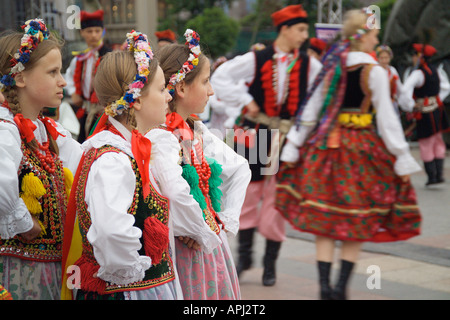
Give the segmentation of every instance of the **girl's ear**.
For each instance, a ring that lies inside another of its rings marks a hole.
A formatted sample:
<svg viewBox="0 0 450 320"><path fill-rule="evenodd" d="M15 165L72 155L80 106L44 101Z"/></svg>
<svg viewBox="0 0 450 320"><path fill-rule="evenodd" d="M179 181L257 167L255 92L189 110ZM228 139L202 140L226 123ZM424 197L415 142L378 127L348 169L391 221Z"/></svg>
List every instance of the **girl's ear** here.
<svg viewBox="0 0 450 320"><path fill-rule="evenodd" d="M185 95L186 87L185 81L180 81L182 82L177 83L175 87L177 95L181 98L184 98Z"/></svg>
<svg viewBox="0 0 450 320"><path fill-rule="evenodd" d="M137 98L134 105L133 104L133 108L137 111L140 111L142 109L141 98L139 98L141 97Z"/></svg>
<svg viewBox="0 0 450 320"><path fill-rule="evenodd" d="M24 88L25 86L25 81L24 77L23 72L18 73L15 77L15 82L17 87L20 88Z"/></svg>

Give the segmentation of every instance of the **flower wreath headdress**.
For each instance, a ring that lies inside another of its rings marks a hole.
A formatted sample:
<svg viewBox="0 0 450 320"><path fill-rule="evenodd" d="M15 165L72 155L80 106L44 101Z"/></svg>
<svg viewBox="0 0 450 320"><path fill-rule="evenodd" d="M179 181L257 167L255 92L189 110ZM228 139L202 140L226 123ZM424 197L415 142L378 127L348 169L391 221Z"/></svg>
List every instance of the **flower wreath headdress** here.
<svg viewBox="0 0 450 320"><path fill-rule="evenodd" d="M190 29L187 29L184 35L186 39L186 45L188 45L191 52L187 61L185 62L180 70L170 78L169 83L167 87L169 93L173 96L175 89L176 84L184 80L187 74L194 70L197 66L199 61L198 58L201 54L201 49L199 44L200 40L200 37L198 33Z"/></svg>
<svg viewBox="0 0 450 320"><path fill-rule="evenodd" d="M148 40L147 35L133 30L132 32L127 34L127 48L130 52L134 52L134 56L138 71L132 83L128 86L129 90L125 94L125 95L118 100L106 106L105 111L107 115L112 117L123 114L124 111L132 108L136 101L141 96L141 92L148 80L150 72L149 67L154 55Z"/></svg>
<svg viewBox="0 0 450 320"><path fill-rule="evenodd" d="M25 33L21 40L21 46L20 48L11 60L11 70L9 74L2 77L0 81L0 91L4 92L7 87L12 87L16 84L15 77L20 73L25 70L25 65L29 62L31 53L35 50L40 43L49 38L49 32L45 23L43 19L33 19L27 21L22 27Z"/></svg>

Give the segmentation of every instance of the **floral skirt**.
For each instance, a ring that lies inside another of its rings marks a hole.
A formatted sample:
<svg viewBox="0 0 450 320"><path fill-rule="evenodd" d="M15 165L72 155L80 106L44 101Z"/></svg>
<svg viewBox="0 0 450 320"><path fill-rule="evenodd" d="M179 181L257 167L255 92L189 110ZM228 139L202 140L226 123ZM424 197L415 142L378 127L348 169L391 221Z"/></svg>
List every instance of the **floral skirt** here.
<svg viewBox="0 0 450 320"><path fill-rule="evenodd" d="M393 171L395 157L389 153L383 142L373 129L353 129L341 128L339 145L335 148L321 148L318 143L308 143L301 150L301 161L296 168L290 169L283 165L279 172L277 190L276 207L293 227L299 230L340 240L355 241L387 242L407 239L420 234L421 217L416 199L416 194L410 182L404 183Z"/></svg>
<svg viewBox="0 0 450 320"><path fill-rule="evenodd" d="M220 236L222 244L213 250L212 254L206 254L199 250L190 249L181 241L175 239L176 253L176 261L179 279L185 300L240 300L241 298L239 283L234 263L231 252L225 232L221 232Z"/></svg>
<svg viewBox="0 0 450 320"><path fill-rule="evenodd" d="M8 256L0 256L0 282L11 295L14 300L60 300L61 284L61 262L42 262L30 261Z"/></svg>

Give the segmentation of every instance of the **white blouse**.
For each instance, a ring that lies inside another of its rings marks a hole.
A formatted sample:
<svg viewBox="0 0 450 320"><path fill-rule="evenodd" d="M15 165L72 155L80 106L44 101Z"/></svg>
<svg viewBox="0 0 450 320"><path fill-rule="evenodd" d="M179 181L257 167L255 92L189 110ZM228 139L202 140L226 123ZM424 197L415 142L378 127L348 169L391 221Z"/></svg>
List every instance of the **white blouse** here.
<svg viewBox="0 0 450 320"><path fill-rule="evenodd" d="M29 231L33 226L33 222L30 214L25 204L19 195L19 189L18 172L23 155L21 149L21 139L19 131L17 127L14 123L14 116L8 109L0 106L0 119L6 120L12 123L0 122L0 225L0 237L3 239L9 239L14 237L19 234ZM59 148L59 157L64 167L67 168L75 175L78 165L82 155L82 150L80 144L72 138L71 134L58 123L57 131L64 135L58 137L56 141ZM37 127L34 134L38 142L42 144L48 140L46 130L44 125L40 120L32 121Z"/></svg>
<svg viewBox="0 0 450 320"><path fill-rule="evenodd" d="M152 166L155 177L159 183L164 196L168 197L170 202L170 211L173 218L174 236L184 236L192 238L201 245L203 251L208 254L221 243L220 239L210 228L203 219L202 211L198 203L190 193L190 186L182 176L182 171L180 154L181 146L174 134L163 129L153 129L146 135L152 142ZM223 183L220 188L223 193L222 202L222 211L218 213L219 217L223 222L227 231L234 235L238 232L240 212L245 198L246 190L251 178L251 173L247 160L237 154L222 141L209 131L204 124L198 121L199 127L202 131L205 157L213 158L221 165L223 170L221 176Z"/></svg>
<svg viewBox="0 0 450 320"><path fill-rule="evenodd" d="M109 120L114 126L127 140L109 131L102 131L86 141L82 146L86 153L93 148L97 149L107 145L120 149L123 153L106 153L101 156L92 164L88 176L85 193L85 199L92 222L91 226L87 234L87 238L93 248L94 255L100 267L98 277L105 281L120 285L125 285L143 280L145 271L151 267L151 258L147 256L141 256L138 252L142 246L140 242L142 231L134 226L136 218L128 213L134 197L136 185L136 179L129 156L133 157L131 149L131 132L117 121L110 117ZM157 191L158 189L156 184L150 172L150 178Z"/></svg>
<svg viewBox="0 0 450 320"><path fill-rule="evenodd" d="M371 101L376 111L376 121L379 134L386 146L389 152L397 158L393 168L396 174L400 176L407 175L416 172L421 171L421 167L412 156L410 152L409 146L404 136L403 128L397 115L390 96L390 88L387 71L380 66L376 66L370 71L369 78L369 87L372 93L372 97ZM298 148L302 147L309 135L315 127L324 99L323 92L323 81L318 87L304 108L301 119L302 123L298 131L296 126L292 127L287 137L288 141L282 151L281 160L285 162L297 162L299 158ZM363 63L379 64L371 55L361 52L349 52L347 60L348 67Z"/></svg>

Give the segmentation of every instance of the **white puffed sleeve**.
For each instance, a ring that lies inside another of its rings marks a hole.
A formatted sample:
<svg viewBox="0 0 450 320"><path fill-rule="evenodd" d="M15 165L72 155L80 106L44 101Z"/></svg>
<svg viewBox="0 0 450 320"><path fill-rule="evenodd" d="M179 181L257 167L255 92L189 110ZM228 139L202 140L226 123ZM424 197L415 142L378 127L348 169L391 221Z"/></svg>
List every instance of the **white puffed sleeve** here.
<svg viewBox="0 0 450 320"><path fill-rule="evenodd" d="M140 241L142 231L134 226L135 218L127 212L132 204L136 183L135 174L132 169L130 159L124 154L106 153L93 163L88 176L86 188L85 200L91 217L92 223L87 235L88 240L92 244L95 257L100 266L98 277L109 282L120 285L124 285L143 280L145 271L151 267L151 259L147 256L140 256L138 252L142 247Z"/></svg>
<svg viewBox="0 0 450 320"><path fill-rule="evenodd" d="M402 126L399 118L396 114L390 95L390 90L387 71L380 66L376 66L372 68L369 77L369 87L372 93L372 104L376 110L376 120L378 132L381 138L385 144L389 152L394 155L397 159L394 165L394 170L397 175L402 176L421 171L421 168L413 157L410 152L409 146L405 138Z"/></svg>
<svg viewBox="0 0 450 320"><path fill-rule="evenodd" d="M173 219L173 228L175 237L182 236L188 237L193 239L202 246L202 250L208 254L212 252L214 248L221 244L221 240L210 228L203 219L202 211L198 203L190 193L190 187L186 180L182 177L182 169L179 164L181 147L176 137L171 133L162 129L154 129L145 135L152 143L152 172L160 187L163 196L169 199L170 213Z"/></svg>
<svg viewBox="0 0 450 320"><path fill-rule="evenodd" d="M83 151L80 143L73 139L71 134L67 129L63 128L61 124L57 123L57 130L64 136L59 136L56 141L59 149L59 157L62 162L64 167L67 168L75 175L77 168L83 153Z"/></svg>
<svg viewBox="0 0 450 320"><path fill-rule="evenodd" d="M9 239L14 237L19 234L29 231L33 226L31 215L23 201L19 196L19 190L18 171L22 158L21 141L18 129L15 125L6 123L0 122L0 211L0 237L3 239ZM0 107L1 111L7 110Z"/></svg>
<svg viewBox="0 0 450 320"><path fill-rule="evenodd" d="M222 211L218 213L219 217L224 224L227 231L235 236L239 229L239 219L246 194L247 188L251 179L251 173L248 162L245 158L239 155L225 143L210 132L204 124L200 123L203 132L204 152L205 156L216 160L222 167L222 172L220 176L223 182L219 189L223 192L222 203Z"/></svg>
<svg viewBox="0 0 450 320"><path fill-rule="evenodd" d="M406 112L412 112L415 104L415 101L413 97L414 88L423 86L425 79L423 72L420 70L415 70L409 75L401 89L399 98L398 99L399 104L402 110Z"/></svg>
<svg viewBox="0 0 450 320"><path fill-rule="evenodd" d="M323 94L323 82L321 82L305 106L301 118L301 122L298 131L296 125L292 126L287 136L287 141L282 151L280 158L281 161L293 163L298 162L300 157L299 150L304 144L310 134L316 126L318 119L319 113L324 101Z"/></svg>

